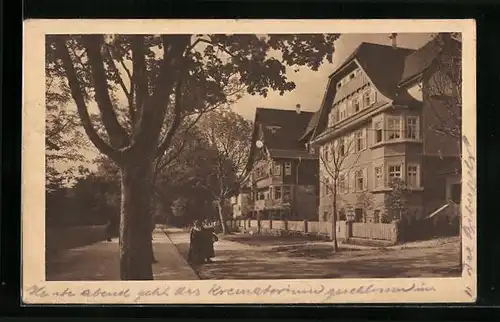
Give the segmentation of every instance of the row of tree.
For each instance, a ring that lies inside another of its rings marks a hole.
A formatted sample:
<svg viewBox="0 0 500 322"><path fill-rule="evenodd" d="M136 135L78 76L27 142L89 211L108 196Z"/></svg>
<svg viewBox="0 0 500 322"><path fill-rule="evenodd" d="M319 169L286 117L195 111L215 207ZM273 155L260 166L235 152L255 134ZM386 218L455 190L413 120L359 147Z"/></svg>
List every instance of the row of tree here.
<svg viewBox="0 0 500 322"><path fill-rule="evenodd" d="M243 179L249 147L252 125L236 113L229 111L212 111L203 116L199 122L182 136L176 136L174 145L178 145L175 155L166 155L155 162L153 173L153 193L151 201L152 206L151 211L155 222L168 222L172 224L186 226L196 219L218 219L225 223L227 199L238 193L239 182ZM98 168L93 172L82 166L59 173L53 163L47 163L47 225L60 225L105 224L116 221L113 217L119 216L121 195L119 169L107 156L99 155L93 162ZM60 146L59 151L64 151L63 140L55 139L52 144ZM57 124L47 121L47 126L53 130ZM74 152L75 156L81 157L80 152ZM72 131L77 132L76 126Z"/></svg>

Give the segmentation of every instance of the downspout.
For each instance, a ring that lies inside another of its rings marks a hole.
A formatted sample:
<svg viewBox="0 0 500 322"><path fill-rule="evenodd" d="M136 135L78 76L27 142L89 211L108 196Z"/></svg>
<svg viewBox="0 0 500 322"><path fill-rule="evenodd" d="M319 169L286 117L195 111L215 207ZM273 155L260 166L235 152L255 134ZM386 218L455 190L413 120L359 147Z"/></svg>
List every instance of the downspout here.
<svg viewBox="0 0 500 322"><path fill-rule="evenodd" d="M298 190L297 189L299 185L299 168L302 160L300 156L299 157L296 170L296 178L295 191L294 195L295 195L294 199L293 208L295 212L297 212L296 205L297 207L298 192L297 194Z"/></svg>

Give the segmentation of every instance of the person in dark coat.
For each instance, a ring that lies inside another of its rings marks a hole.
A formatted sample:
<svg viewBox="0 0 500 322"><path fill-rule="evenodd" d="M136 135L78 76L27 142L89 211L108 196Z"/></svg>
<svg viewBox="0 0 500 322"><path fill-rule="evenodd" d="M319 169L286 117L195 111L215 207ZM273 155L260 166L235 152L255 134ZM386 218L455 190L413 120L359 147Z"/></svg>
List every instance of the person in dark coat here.
<svg viewBox="0 0 500 322"><path fill-rule="evenodd" d="M190 235L190 244L188 256L188 262L195 264L199 264L203 263L205 256L205 248L204 246L205 240L204 236L205 232L202 224L200 220L196 220L193 227L191 228Z"/></svg>
<svg viewBox="0 0 500 322"><path fill-rule="evenodd" d="M212 262L211 258L215 257L214 243L218 241L218 238L214 231L214 227L206 226L203 230L204 241L203 245L205 249L204 252L204 261L209 263Z"/></svg>

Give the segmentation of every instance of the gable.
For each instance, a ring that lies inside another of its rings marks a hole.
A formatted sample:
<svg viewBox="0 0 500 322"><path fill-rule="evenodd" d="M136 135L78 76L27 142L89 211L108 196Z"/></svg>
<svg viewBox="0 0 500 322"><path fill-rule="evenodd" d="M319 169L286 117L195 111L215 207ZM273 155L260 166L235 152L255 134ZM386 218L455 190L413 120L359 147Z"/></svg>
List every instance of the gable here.
<svg viewBox="0 0 500 322"><path fill-rule="evenodd" d="M402 105L409 105L416 102L408 92L399 89L398 85L404 69L405 58L415 50L368 43L362 43L331 76L324 97L320 110L319 119L313 132L313 138L323 132L328 127L328 116L332 106L353 95L359 95L359 91L372 85L377 97L377 101L391 101L395 104ZM337 87L337 84L345 75L353 70L353 66L358 66L360 73L343 86Z"/></svg>

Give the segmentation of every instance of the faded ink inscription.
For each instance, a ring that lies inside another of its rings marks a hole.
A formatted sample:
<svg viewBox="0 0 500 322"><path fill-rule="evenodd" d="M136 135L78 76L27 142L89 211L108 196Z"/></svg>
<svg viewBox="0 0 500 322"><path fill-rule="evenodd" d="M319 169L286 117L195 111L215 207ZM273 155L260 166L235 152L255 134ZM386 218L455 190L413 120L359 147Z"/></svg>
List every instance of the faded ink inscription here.
<svg viewBox="0 0 500 322"><path fill-rule="evenodd" d="M219 297L230 296L228 297L241 296L263 297L284 296L304 296L313 295L322 296L324 301L328 301L334 297L345 296L360 296L373 294L423 292L434 292L437 290L431 285L422 282L396 286L390 287L383 287L372 284L360 284L356 286L338 288L322 285L311 287L304 287L300 288L291 286L281 287L274 286L270 284L264 287L250 287L246 288L236 287L224 287L214 283L209 289L203 291L198 288L185 286L177 287L173 288L169 286L142 289L137 292L131 291L130 287L119 290L110 291L103 288L84 288L78 291L72 288L66 288L61 291L51 291L49 287L36 285L32 286L27 289L27 295L40 298L52 297L61 298L72 298L76 296L106 300L114 298L131 298L134 302L147 301L148 298L155 297L167 298L170 297L197 297L202 296Z"/></svg>

